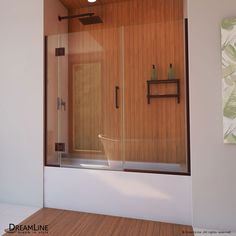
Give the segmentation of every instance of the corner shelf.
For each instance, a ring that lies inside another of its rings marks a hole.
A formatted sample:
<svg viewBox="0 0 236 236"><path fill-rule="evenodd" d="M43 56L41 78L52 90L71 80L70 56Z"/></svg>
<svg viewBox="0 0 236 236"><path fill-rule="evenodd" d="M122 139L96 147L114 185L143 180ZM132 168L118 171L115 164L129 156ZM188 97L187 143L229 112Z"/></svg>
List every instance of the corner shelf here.
<svg viewBox="0 0 236 236"><path fill-rule="evenodd" d="M149 105L150 103L150 99L153 98L173 98L173 97L177 99L177 102L179 105L180 101L180 79L168 79L164 80L147 80L147 101ZM176 84L176 93L172 94L155 94L155 95L150 93L150 86L153 84L157 84L155 85L162 84Z"/></svg>

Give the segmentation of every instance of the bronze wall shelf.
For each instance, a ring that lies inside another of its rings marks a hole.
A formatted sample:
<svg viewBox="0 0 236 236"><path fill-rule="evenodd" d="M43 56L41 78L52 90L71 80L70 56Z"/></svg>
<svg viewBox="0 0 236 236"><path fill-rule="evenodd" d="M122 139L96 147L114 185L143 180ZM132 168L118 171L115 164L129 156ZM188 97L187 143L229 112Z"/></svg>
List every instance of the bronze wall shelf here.
<svg viewBox="0 0 236 236"><path fill-rule="evenodd" d="M180 103L180 80L178 79L168 79L164 80L147 80L147 101L149 105L150 103L151 98L173 98L173 97L177 99L177 103ZM157 84L155 85L162 84L176 84L176 93L172 94L151 94L150 89L150 88L152 84Z"/></svg>

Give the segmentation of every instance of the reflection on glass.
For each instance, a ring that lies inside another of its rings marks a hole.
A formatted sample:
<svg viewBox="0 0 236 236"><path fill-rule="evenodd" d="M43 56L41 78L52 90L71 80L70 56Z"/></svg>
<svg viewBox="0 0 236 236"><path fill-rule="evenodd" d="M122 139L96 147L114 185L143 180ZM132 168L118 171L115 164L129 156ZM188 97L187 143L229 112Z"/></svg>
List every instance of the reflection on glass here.
<svg viewBox="0 0 236 236"><path fill-rule="evenodd" d="M93 7L103 19L103 24L84 25L75 20L69 20L68 23L71 33L47 36L47 165L54 164L61 166L84 168L114 170L187 173L188 171L187 121L186 106L187 102L186 91L184 28L181 0L178 7L170 5L175 14L170 16L167 11L162 12L162 17L156 13L160 10L158 1L143 5L137 0L118 3L107 4ZM154 84L150 87L150 94L154 95L148 104L147 95L147 81L151 79L152 75L151 71L152 65L156 65L158 80L168 80L168 74L170 63L174 68L174 75L179 84L180 102L173 96L168 96L176 93L176 84L172 83ZM55 56L55 48L65 48L65 55ZM65 145L64 150L55 150L55 143ZM108 17L115 8L117 12L112 17ZM167 6L170 1L166 1ZM135 17L136 13L140 17Z"/></svg>

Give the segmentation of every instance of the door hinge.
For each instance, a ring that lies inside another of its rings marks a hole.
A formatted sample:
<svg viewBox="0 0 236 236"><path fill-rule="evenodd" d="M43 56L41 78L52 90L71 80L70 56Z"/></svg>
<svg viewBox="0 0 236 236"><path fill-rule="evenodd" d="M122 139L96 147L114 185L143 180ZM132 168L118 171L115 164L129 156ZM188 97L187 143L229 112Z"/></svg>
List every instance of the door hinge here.
<svg viewBox="0 0 236 236"><path fill-rule="evenodd" d="M58 152L65 152L65 143L55 143L55 151Z"/></svg>
<svg viewBox="0 0 236 236"><path fill-rule="evenodd" d="M65 112L66 108L66 102L62 99L58 97L57 98L57 110L64 110Z"/></svg>
<svg viewBox="0 0 236 236"><path fill-rule="evenodd" d="M56 57L61 56L65 56L65 48L63 47L59 47L61 48L55 48L55 56L58 56Z"/></svg>

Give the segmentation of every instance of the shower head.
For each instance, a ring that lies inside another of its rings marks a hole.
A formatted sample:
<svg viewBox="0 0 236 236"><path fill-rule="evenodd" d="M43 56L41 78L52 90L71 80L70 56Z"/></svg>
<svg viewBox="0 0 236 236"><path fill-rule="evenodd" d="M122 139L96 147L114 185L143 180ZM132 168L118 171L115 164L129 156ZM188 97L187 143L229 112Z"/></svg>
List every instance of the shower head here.
<svg viewBox="0 0 236 236"><path fill-rule="evenodd" d="M102 19L98 16L87 16L89 17L85 17L79 18L79 20L83 25L87 25L96 24L103 23Z"/></svg>
<svg viewBox="0 0 236 236"><path fill-rule="evenodd" d="M95 16L95 13L87 13L83 14L68 16L58 16L58 20L61 21L67 19L69 19L78 18L83 25L87 25L103 23L102 19L98 16Z"/></svg>
<svg viewBox="0 0 236 236"><path fill-rule="evenodd" d="M61 21L66 19L70 19L84 17L89 17L94 15L96 13L87 13L83 14L76 15L64 16L58 16L58 20Z"/></svg>

